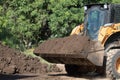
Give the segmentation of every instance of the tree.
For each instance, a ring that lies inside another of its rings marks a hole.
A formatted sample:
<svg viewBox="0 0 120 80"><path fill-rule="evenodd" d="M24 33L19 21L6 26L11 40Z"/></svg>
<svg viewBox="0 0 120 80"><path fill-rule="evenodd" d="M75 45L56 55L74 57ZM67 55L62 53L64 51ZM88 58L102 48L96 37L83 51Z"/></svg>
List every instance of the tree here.
<svg viewBox="0 0 120 80"><path fill-rule="evenodd" d="M14 47L20 48L25 47L27 48L32 44L30 43L37 42L38 37L37 39L34 35L33 37L34 33L38 32L38 34L42 34L40 29L46 25L47 24L43 24L46 23L47 18L48 14L46 10L43 8L44 6L45 1L43 0L13 0L9 1L11 0L7 0L5 1L1 1L0 4L0 21L1 19L0 25L0 29L1 35L0 33L1 37L0 40L5 41L3 42ZM39 37L41 37L40 35ZM37 34L36 35L37 37Z"/></svg>
<svg viewBox="0 0 120 80"><path fill-rule="evenodd" d="M84 16L83 9L83 5L82 1L78 0L61 0L53 1L55 0L50 0L50 4L49 5L48 10L52 12L49 13L49 25L52 32L51 38L52 37L59 37L68 36L70 33L73 27L75 27L77 25L82 23L83 21L83 14Z"/></svg>
<svg viewBox="0 0 120 80"><path fill-rule="evenodd" d="M120 1L118 0L112 0L112 3L120 3Z"/></svg>
<svg viewBox="0 0 120 80"><path fill-rule="evenodd" d="M96 3L105 2L102 0L0 0L0 40L4 42L3 43L11 46L15 48L17 48L21 50L24 50L24 48L28 48L45 40L49 38L53 38L58 37L68 36L73 28L77 25L83 23L84 19L84 13L83 6L86 4ZM112 0L107 0L110 1Z"/></svg>

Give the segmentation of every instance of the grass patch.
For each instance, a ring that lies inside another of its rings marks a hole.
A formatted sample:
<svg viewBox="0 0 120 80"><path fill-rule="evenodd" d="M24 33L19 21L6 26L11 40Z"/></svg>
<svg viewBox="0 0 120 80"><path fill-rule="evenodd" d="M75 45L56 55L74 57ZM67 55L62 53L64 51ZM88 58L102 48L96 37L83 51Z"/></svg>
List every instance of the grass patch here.
<svg viewBox="0 0 120 80"><path fill-rule="evenodd" d="M37 56L33 53L34 49L29 49L23 52L23 53L28 56L36 57L39 58L41 63L46 64L47 64L47 70L49 71L53 70L52 67L53 69L55 64L50 63L45 60L39 56Z"/></svg>
<svg viewBox="0 0 120 80"><path fill-rule="evenodd" d="M31 49L25 50L23 53L26 55L39 58L42 64L43 63L48 64L48 65L52 65L52 63L50 63L45 60L39 56L37 56L33 53L34 49L33 48Z"/></svg>

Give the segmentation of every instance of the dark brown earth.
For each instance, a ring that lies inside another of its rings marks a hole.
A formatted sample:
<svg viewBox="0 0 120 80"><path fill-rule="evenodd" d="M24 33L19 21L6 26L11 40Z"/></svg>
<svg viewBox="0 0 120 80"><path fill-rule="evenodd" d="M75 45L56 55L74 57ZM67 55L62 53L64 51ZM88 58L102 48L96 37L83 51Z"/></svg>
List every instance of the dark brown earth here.
<svg viewBox="0 0 120 80"><path fill-rule="evenodd" d="M34 53L39 54L45 54L43 53L48 54L76 54L81 52L84 47L88 48L87 47L88 42L88 38L83 36L73 35L72 36L61 38L52 39L48 40L45 42L39 45L39 47L35 49Z"/></svg>
<svg viewBox="0 0 120 80"><path fill-rule="evenodd" d="M30 57L32 56L27 56L24 54L20 52L10 48L10 47L3 45L0 41L0 74L14 74L19 73L21 74L26 73L30 73L41 74L53 71L60 71L59 68L56 67L56 65L49 66L51 67L48 69L48 65L46 64L41 63L40 60L41 59Z"/></svg>

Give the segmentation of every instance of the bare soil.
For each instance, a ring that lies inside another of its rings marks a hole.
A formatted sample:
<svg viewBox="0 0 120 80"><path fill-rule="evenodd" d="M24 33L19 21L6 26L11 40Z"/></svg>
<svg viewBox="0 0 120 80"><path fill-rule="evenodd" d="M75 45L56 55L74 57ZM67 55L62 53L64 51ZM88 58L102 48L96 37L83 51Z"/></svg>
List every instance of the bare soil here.
<svg viewBox="0 0 120 80"><path fill-rule="evenodd" d="M92 73L80 75L68 76L64 68L64 65L60 64L57 64L57 68L58 67L63 70L60 72L50 72L43 74L44 73L39 74L41 73L35 74L31 73L27 74L8 74L10 75L4 74L0 74L0 80L109 80L111 79L107 78L103 75L96 74Z"/></svg>
<svg viewBox="0 0 120 80"><path fill-rule="evenodd" d="M34 50L34 53L37 54L76 54L81 52L84 47L87 47L88 42L88 38L83 36L73 35L71 36L70 36L62 38L51 39L46 41L39 45L39 47Z"/></svg>
<svg viewBox="0 0 120 80"><path fill-rule="evenodd" d="M89 75L75 76L67 76L66 72L51 72L53 73L39 74L22 74L8 75L0 75L0 80L112 80L108 78L103 77L105 76L97 75Z"/></svg>
<svg viewBox="0 0 120 80"><path fill-rule="evenodd" d="M41 74L53 71L60 71L59 68L56 67L56 65L49 66L46 64L41 63L40 60L41 59L30 57L32 56L27 56L24 54L9 47L4 45L0 42L0 74L14 74L18 73L21 74L26 73L30 73Z"/></svg>

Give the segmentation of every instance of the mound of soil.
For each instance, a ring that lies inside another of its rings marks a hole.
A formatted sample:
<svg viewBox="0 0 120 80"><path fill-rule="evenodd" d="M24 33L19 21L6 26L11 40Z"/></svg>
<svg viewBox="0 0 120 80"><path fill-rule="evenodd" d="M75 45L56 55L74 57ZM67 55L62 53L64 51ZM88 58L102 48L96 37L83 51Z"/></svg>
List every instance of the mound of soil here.
<svg viewBox="0 0 120 80"><path fill-rule="evenodd" d="M48 40L45 42L39 45L39 47L34 50L34 52L36 55L41 54L77 54L78 53L79 54L83 49L87 48L88 44L87 46L88 42L88 38L83 36L76 35L72 35L72 36L65 37L63 38L59 38Z"/></svg>
<svg viewBox="0 0 120 80"><path fill-rule="evenodd" d="M51 71L59 71L61 70L54 65L52 66L48 69L48 65L46 64L41 63L40 60L41 59L30 57L32 56L27 56L22 53L20 53L20 52L10 48L10 47L3 45L2 44L0 41L0 74L8 74L23 73L45 73Z"/></svg>

